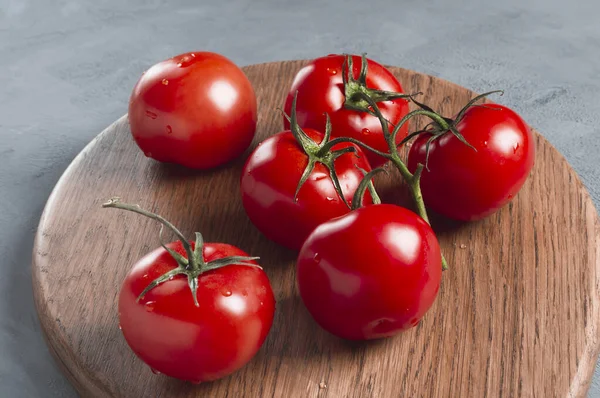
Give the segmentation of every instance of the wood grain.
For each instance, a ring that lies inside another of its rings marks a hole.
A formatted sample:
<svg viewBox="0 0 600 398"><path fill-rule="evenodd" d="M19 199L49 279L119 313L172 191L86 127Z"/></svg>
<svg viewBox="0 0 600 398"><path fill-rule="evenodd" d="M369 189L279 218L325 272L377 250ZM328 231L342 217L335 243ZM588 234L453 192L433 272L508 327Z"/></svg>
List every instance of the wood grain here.
<svg viewBox="0 0 600 398"><path fill-rule="evenodd" d="M394 338L365 344L347 343L325 333L314 323L300 301L294 282L294 254L265 239L252 225L242 210L238 182L244 158L213 172L195 172L145 159L130 137L127 120L124 116L92 141L72 163L55 188L42 215L34 246L33 281L36 306L50 350L83 397L431 397L580 397L585 396L600 348L600 304L599 221L591 199L567 161L536 132L537 163L525 186L512 203L484 221L466 224L451 223L434 216L433 223L451 268L444 273L440 295L430 312L416 328ZM118 328L117 297L121 282L135 260L158 245L158 224L134 214L101 209L100 204L113 195L161 213L191 237L194 231L202 231L207 241L225 241L259 257L270 278L278 301L274 325L263 348L246 367L226 379L196 386L154 374L129 350ZM249 66L244 69L256 89L259 102L259 129L253 145L282 128L277 108L303 60ZM439 79L398 68L391 68L409 92L422 91L432 106L450 116L474 94L468 90ZM376 180L384 200L406 205L408 201L394 173Z"/></svg>

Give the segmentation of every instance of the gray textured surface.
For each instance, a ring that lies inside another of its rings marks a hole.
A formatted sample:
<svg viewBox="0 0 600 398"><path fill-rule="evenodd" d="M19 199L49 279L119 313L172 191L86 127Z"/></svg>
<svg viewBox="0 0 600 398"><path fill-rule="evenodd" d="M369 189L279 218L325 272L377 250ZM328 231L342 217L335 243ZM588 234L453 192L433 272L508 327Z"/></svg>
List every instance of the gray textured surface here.
<svg viewBox="0 0 600 398"><path fill-rule="evenodd" d="M0 0L0 227L0 271L0 398L74 397L73 390L58 371L41 338L31 296L29 263L34 231L50 191L73 157L101 130L124 113L131 88L144 69L159 60L189 50L208 50L222 53L241 65L271 61L314 57L333 52L367 52L376 60L439 76L478 91L501 88L508 90L501 101L517 110L567 157L590 191L597 207L600 203L600 49L599 4L597 0L476 1L345 1L296 1L273 0L179 1L156 0L136 1L106 0L100 1ZM600 397L600 369L597 370L589 396Z"/></svg>

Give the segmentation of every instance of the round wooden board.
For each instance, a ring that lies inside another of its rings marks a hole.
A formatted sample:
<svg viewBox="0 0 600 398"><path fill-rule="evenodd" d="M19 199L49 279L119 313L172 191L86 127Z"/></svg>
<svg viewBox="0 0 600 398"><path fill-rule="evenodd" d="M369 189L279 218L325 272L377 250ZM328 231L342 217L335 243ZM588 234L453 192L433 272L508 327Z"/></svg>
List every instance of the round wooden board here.
<svg viewBox="0 0 600 398"><path fill-rule="evenodd" d="M537 155L535 169L515 201L484 221L460 225L432 218L450 269L444 273L441 290L436 303L417 327L393 338L367 343L347 343L324 332L313 322L299 298L295 285L294 254L265 239L248 220L241 205L238 182L245 156L226 167L210 172L197 172L158 163L144 157L132 140L124 116L92 141L72 163L55 188L43 213L34 245L33 284L37 309L50 349L79 393L86 397L374 397L585 396L600 347L600 312L599 221L591 199L567 161L536 132ZM194 385L153 374L128 348L118 327L117 300L120 284L133 262L158 244L158 224L135 214L102 209L100 204L113 195L161 213L189 236L200 230L207 241L226 241L262 258L261 262L272 282L277 301L276 317L269 337L255 358L241 370L218 382ZM248 66L244 69L255 87L259 103L259 127L253 145L281 129L281 117L278 111L293 77L305 61L291 61ZM398 68L390 68L409 92L422 91L430 105L450 116L475 95L468 90L439 79ZM399 176L393 173L375 180L384 200L407 205L407 198L398 187Z"/></svg>

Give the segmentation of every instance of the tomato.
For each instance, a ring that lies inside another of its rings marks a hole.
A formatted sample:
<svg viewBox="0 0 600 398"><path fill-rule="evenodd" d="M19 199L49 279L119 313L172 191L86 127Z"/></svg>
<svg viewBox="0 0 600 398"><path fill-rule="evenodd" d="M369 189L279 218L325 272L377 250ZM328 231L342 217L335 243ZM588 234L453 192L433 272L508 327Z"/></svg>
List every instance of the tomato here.
<svg viewBox="0 0 600 398"><path fill-rule="evenodd" d="M378 118L367 113L345 108L346 103L361 103L360 99L347 98L343 78L345 55L328 55L314 60L300 70L295 77L285 103L284 111L289 114L294 94L298 91L297 115L299 125L303 128L321 129L325 124L325 112L330 116L332 125L332 137L338 137L346 136L354 138L382 152L390 152L382 131L381 125ZM377 62L368 59L368 71L366 77L366 88L402 93L403 89L401 85L391 72ZM386 101L378 102L378 106L385 118L395 125L409 112L408 102L403 98ZM362 63L360 56L352 56L352 69L355 79L359 78ZM373 169L386 162L384 158L370 152L367 156ZM408 123L405 123L396 136L396 142L399 143L407 134ZM284 118L284 127L289 128L289 122ZM357 91L349 90L348 94Z"/></svg>
<svg viewBox="0 0 600 398"><path fill-rule="evenodd" d="M495 212L515 197L528 177L534 164L535 152L534 138L530 129L517 113L505 106L491 103L480 106L474 106L469 108L456 126L458 130L466 140L476 151L464 144L453 133L447 132L431 143L428 162L428 170L424 170L421 179L422 194L425 204L433 210L452 219L467 221L481 219ZM431 135L425 134L417 137L409 152L408 161L409 170L414 171L419 163L425 164L426 150L426 143Z"/></svg>
<svg viewBox="0 0 600 398"><path fill-rule="evenodd" d="M123 281L120 291L118 305L120 327L127 343L134 353L151 368L153 372L196 383L215 380L233 373L251 360L265 341L273 322L275 307L274 295L267 275L256 263L256 257L251 257L239 248L223 243L204 243L202 235L196 233L196 242L188 242L174 226L159 216L132 205L122 204L115 197L102 206L134 211L159 221L179 237L179 241L169 243L150 252L136 262Z"/></svg>
<svg viewBox="0 0 600 398"><path fill-rule="evenodd" d="M298 250L310 232L322 222L349 212L349 208L338 194L330 177L329 170L321 163L317 163L306 181L298 192L297 201L295 195L298 184L309 161L309 157L298 143L291 131L283 131L268 138L258 145L248 158L242 170L241 183L242 202L248 216L255 226L268 238L290 249ZM333 151L353 146L357 153L346 153L337 158L334 164L344 197L349 203L363 176L358 167L370 172L369 164L360 148L348 143L334 145ZM321 132L311 129L304 129L305 133L316 142L321 142L324 136ZM371 203L371 196L365 195L365 203Z"/></svg>
<svg viewBox="0 0 600 398"><path fill-rule="evenodd" d="M133 138L145 155L158 161L176 163L190 168L207 169L224 164L241 155L249 146L255 134L257 118L257 101L252 85L241 69L223 55L207 52L194 52L179 55L156 64L146 71L134 87L129 104L129 121Z"/></svg>
<svg viewBox="0 0 600 398"><path fill-rule="evenodd" d="M345 339L360 340L388 337L415 326L435 301L440 287L442 269L440 248L436 237L430 226L423 219L407 209L389 204L366 206L324 223L315 229L306 240L299 254L297 262L297 282L301 298L315 321L328 332Z"/></svg>

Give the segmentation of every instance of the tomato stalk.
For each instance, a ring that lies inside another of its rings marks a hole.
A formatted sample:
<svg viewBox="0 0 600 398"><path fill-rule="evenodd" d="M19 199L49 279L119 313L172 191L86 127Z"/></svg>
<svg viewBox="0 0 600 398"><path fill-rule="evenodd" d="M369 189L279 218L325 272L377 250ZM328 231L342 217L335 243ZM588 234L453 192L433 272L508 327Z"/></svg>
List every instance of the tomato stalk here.
<svg viewBox="0 0 600 398"><path fill-rule="evenodd" d="M365 95L375 102L391 101L397 99L405 99L410 98L410 95L394 92L369 88L368 89L366 79L368 71L368 61L364 52L361 56L361 68L358 79L355 79L353 75L353 59L351 55L346 55L345 61L342 67L342 76L344 87L344 93L345 97L344 108L352 110L371 113L368 102L364 98Z"/></svg>
<svg viewBox="0 0 600 398"><path fill-rule="evenodd" d="M292 104L291 115L289 116L283 113L290 123L290 129L294 137L308 157L308 162L299 181L294 197L296 201L301 188L308 178L314 169L317 163L321 163L328 169L331 180L338 195L343 202L349 207L350 206L344 196L340 182L335 171L335 160L346 153L356 152L355 148L351 146L333 151L333 145L329 145L331 137L331 124L329 116L326 114L326 124L323 140L318 144L304 132L297 122L296 109L297 98L298 92L296 91Z"/></svg>
<svg viewBox="0 0 600 398"><path fill-rule="evenodd" d="M161 216L143 209L138 205L122 203L119 198L112 198L101 206L104 208L113 208L125 210L137 213L150 218L162 224L159 234L160 243L164 250L168 252L173 258L177 262L178 266L157 278L147 285L146 287L137 298L138 302L151 290L162 283L167 281L178 275L186 275L188 280L188 285L192 293L195 306L199 306L197 298L198 278L202 273L221 268L230 265L241 265L262 268L256 264L248 262L256 260L260 257L234 256L225 257L206 262L203 254L204 244L203 235L199 232L195 233L194 249L181 232L171 223ZM178 238L187 255L187 258L165 245L162 239L163 227L166 227L174 233Z"/></svg>

